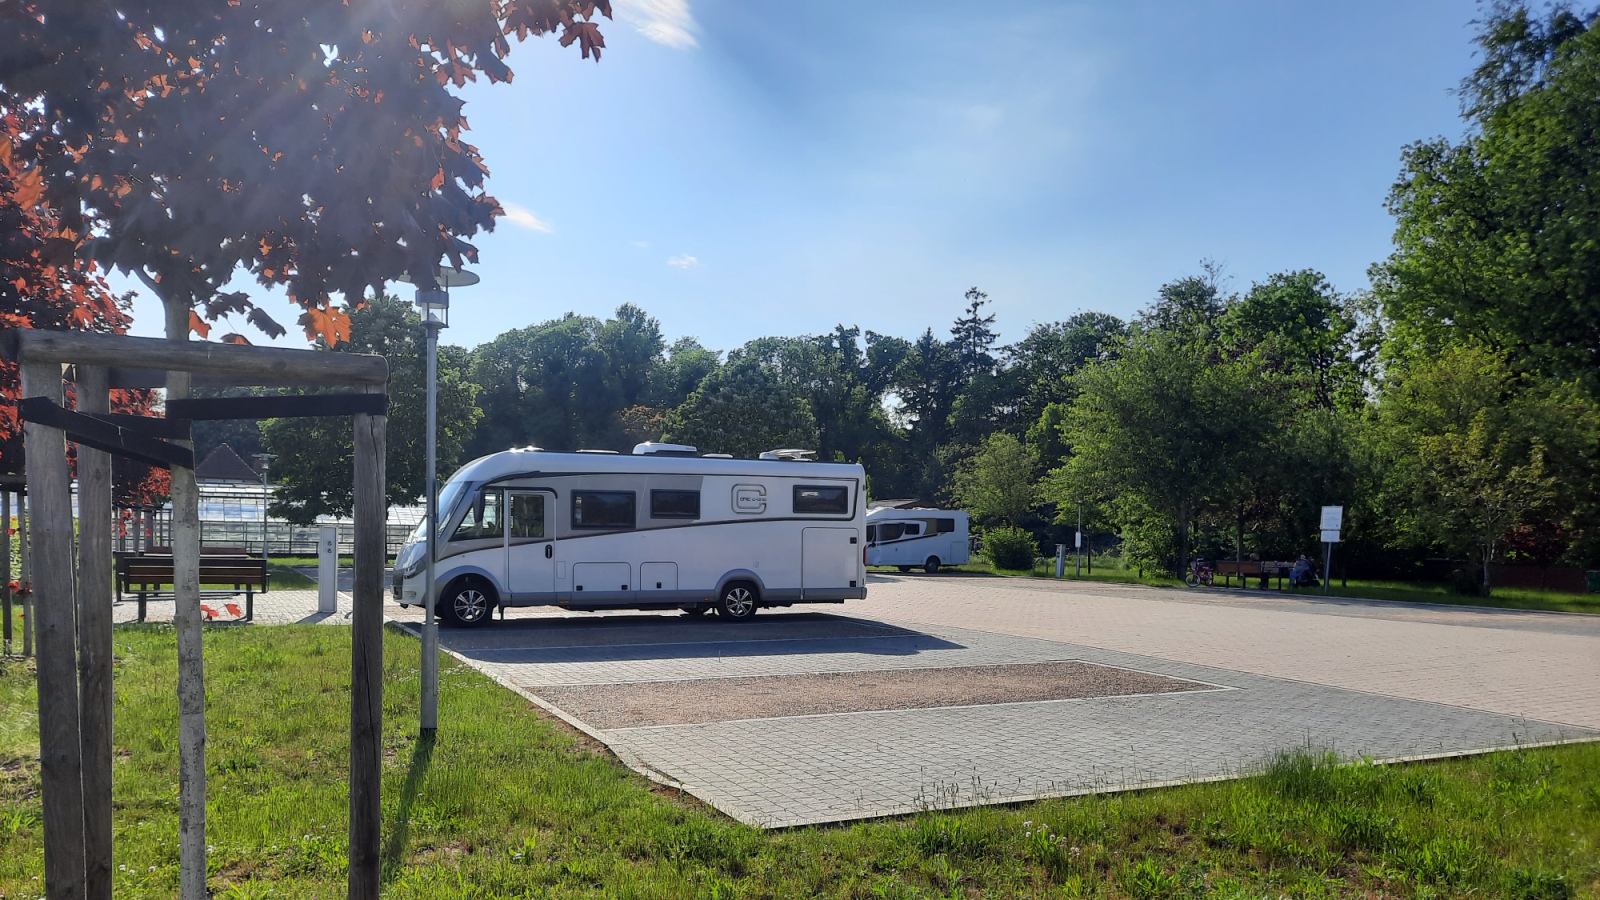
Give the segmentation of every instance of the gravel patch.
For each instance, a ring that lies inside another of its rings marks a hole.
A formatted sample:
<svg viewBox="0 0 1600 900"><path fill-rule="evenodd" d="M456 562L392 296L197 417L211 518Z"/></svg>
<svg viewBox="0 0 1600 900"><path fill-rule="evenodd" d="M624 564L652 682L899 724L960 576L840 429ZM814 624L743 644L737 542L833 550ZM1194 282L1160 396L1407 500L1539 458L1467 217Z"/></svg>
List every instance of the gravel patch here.
<svg viewBox="0 0 1600 900"><path fill-rule="evenodd" d="M664 682L539 687L536 694L593 728L612 729L869 711L896 710L1105 697L1215 689L1212 685L1114 667L1071 661L1045 663L755 677L714 678Z"/></svg>

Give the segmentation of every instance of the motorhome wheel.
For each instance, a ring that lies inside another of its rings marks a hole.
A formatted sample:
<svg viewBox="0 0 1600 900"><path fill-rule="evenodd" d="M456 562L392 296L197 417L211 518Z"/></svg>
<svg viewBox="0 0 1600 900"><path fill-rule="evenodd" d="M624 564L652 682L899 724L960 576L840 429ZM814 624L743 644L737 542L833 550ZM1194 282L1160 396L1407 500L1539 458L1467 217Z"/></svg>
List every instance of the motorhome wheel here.
<svg viewBox="0 0 1600 900"><path fill-rule="evenodd" d="M437 613L442 623L447 626L467 628L478 627L491 620L491 613L495 604L492 590L480 582L469 580L453 583L442 597Z"/></svg>
<svg viewBox="0 0 1600 900"><path fill-rule="evenodd" d="M743 582L733 582L724 589L716 607L718 616L726 621L744 621L750 619L756 612L758 598L754 586Z"/></svg>
<svg viewBox="0 0 1600 900"><path fill-rule="evenodd" d="M928 558L924 565L924 571L928 574L936 574L940 568L941 562L937 556Z"/></svg>

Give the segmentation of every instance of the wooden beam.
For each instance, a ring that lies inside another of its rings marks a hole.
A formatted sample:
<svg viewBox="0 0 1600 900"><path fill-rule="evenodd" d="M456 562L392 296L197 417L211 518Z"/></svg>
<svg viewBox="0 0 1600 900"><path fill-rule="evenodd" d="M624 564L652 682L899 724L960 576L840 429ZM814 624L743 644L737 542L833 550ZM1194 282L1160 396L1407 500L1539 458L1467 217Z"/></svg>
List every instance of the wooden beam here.
<svg viewBox="0 0 1600 900"><path fill-rule="evenodd" d="M20 363L63 363L176 371L244 380L260 379L277 383L308 385L383 385L388 379L388 365L382 356L202 342L178 341L74 331L54 331L35 329L7 329L0 333L0 349L8 359Z"/></svg>
<svg viewBox="0 0 1600 900"><path fill-rule="evenodd" d="M85 895L88 900L111 900L113 863L112 778L113 761L112 622L112 485L111 454L81 443L76 454L79 487L78 632L85 845ZM84 414L107 414L110 407L109 372L103 367L80 367L76 389L77 409Z"/></svg>
<svg viewBox="0 0 1600 900"><path fill-rule="evenodd" d="M26 397L17 404L22 419L64 430L68 438L80 444L141 461L160 468L193 467L194 463L192 450L186 447L164 443L95 417L66 410L43 397Z"/></svg>
<svg viewBox="0 0 1600 900"><path fill-rule="evenodd" d="M24 445L33 516L34 591L38 653L37 668L44 851L45 896L51 900L79 900L85 896L85 855L73 552L73 518L64 432L32 420L24 424ZM21 367L21 391L24 396L43 397L59 405L63 395L62 371L60 363L28 363Z"/></svg>
<svg viewBox="0 0 1600 900"><path fill-rule="evenodd" d="M165 410L169 419L183 419L200 421L305 417L346 416L359 413L387 414L387 394L352 393L348 394L322 394L287 396L240 397L169 400Z"/></svg>
<svg viewBox="0 0 1600 900"><path fill-rule="evenodd" d="M352 622L352 659L349 866L349 900L378 900L380 886L382 701L383 679L383 581L386 551L385 533L386 497L386 415L361 413L354 416L354 580Z"/></svg>
<svg viewBox="0 0 1600 900"><path fill-rule="evenodd" d="M214 374L196 373L191 376L191 387L197 389L210 389L243 387L286 388L303 387L306 383L292 374L280 378L252 377L229 374ZM114 368L110 371L112 389L156 389L165 387L165 370L138 368ZM311 351L291 351L296 352L315 352Z"/></svg>
<svg viewBox="0 0 1600 900"><path fill-rule="evenodd" d="M91 414L91 418L125 429L142 436L154 439L181 439L192 433L188 420L177 420L164 417L113 413Z"/></svg>

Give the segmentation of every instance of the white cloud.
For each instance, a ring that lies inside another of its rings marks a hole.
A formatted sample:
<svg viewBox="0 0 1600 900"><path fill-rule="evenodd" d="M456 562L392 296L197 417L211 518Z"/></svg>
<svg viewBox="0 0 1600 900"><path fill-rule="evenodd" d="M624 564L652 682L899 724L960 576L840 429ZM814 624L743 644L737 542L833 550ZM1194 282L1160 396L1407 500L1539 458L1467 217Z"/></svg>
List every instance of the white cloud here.
<svg viewBox="0 0 1600 900"><path fill-rule="evenodd" d="M616 0L613 9L620 19L632 26L649 40L676 49L692 49L699 45L693 33L698 29L689 8L688 0Z"/></svg>
<svg viewBox="0 0 1600 900"><path fill-rule="evenodd" d="M553 225L541 219L531 211L516 204L502 201L501 205L504 211L503 219L508 222L519 227L534 231L545 233L554 233Z"/></svg>
<svg viewBox="0 0 1600 900"><path fill-rule="evenodd" d="M647 248L650 246L648 241L634 241L633 245L638 248Z"/></svg>
<svg viewBox="0 0 1600 900"><path fill-rule="evenodd" d="M679 254L668 259L666 264L669 266L687 270L702 267L702 263L694 256L686 254Z"/></svg>

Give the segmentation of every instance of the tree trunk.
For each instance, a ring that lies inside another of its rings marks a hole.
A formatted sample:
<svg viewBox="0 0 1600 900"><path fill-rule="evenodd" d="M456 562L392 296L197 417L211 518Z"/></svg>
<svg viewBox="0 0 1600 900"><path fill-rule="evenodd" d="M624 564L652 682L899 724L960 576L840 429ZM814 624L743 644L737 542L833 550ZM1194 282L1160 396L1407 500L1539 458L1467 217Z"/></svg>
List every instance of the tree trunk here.
<svg viewBox="0 0 1600 900"><path fill-rule="evenodd" d="M30 499L33 506L33 551L38 555L34 598L37 617L37 693L44 850L44 894L52 900L76 900L83 897L85 870L82 766L77 663L76 604L73 570L73 523L65 435L60 429L30 422L24 423L24 447ZM62 369L59 363L25 364L20 367L21 397L43 397L59 405L63 399Z"/></svg>
<svg viewBox="0 0 1600 900"><path fill-rule="evenodd" d="M381 883L381 810L383 650L383 581L385 556L386 478L386 415L354 415L354 587L352 599L352 654L351 739L349 785L349 870L348 897L352 900L378 900Z"/></svg>
<svg viewBox="0 0 1600 900"><path fill-rule="evenodd" d="M194 470L174 466L171 471L172 518L170 539L174 568L174 620L178 645L179 767L179 828L180 900L207 900L206 822L206 738L203 641L198 578L199 550L198 492ZM175 342L188 342L190 306L164 295L167 338ZM187 372L169 371L167 378L167 400L189 398L191 377ZM178 445L193 448L192 440L180 440Z"/></svg>
<svg viewBox="0 0 1600 900"><path fill-rule="evenodd" d="M1494 551L1494 544L1490 543L1483 546L1482 563L1481 594L1486 597L1491 596L1492 589L1491 582L1490 567Z"/></svg>
<svg viewBox="0 0 1600 900"><path fill-rule="evenodd" d="M78 627L86 875L84 895L92 900L108 900L112 897L113 831L112 809L113 731L112 540L112 478L110 453L79 444L77 450L79 485L79 546ZM109 370L100 366L78 366L77 406L80 413L109 413Z"/></svg>

